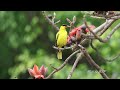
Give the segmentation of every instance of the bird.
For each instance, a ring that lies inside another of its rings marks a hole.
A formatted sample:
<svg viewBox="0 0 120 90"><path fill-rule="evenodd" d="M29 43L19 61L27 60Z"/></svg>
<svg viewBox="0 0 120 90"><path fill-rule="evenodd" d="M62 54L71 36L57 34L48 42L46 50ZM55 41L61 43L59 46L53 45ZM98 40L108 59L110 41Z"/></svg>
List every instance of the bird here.
<svg viewBox="0 0 120 90"><path fill-rule="evenodd" d="M60 28L56 35L56 44L58 48L57 56L58 59L62 59L62 52L59 48L61 48L65 46L66 46L67 42L67 38L68 34L66 30L67 26L66 24L62 24L64 25L60 26Z"/></svg>

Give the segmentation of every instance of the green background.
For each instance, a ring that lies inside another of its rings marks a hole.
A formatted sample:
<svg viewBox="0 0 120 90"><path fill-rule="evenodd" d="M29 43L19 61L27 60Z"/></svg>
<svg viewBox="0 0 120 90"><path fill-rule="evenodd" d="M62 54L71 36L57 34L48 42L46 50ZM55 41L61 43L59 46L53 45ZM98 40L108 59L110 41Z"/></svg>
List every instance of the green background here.
<svg viewBox="0 0 120 90"><path fill-rule="evenodd" d="M0 79L16 79L14 78L23 79L29 79L31 78L28 72L28 68L32 68L34 64L38 65L39 67L43 65L48 68L48 71L46 76L50 74L53 70L50 66L51 63L54 67L59 67L63 62L72 52L71 50L67 50L63 51L63 60L58 60L56 56L56 50L51 47L56 44L55 43L55 39L56 31L45 19L40 11L0 11ZM106 70L106 74L111 78L114 78L119 79L120 77L120 58L117 58L115 61L111 62L106 62L103 58L111 59L120 53L120 29L118 29L107 43L101 43L97 40L94 40L94 46L99 49L100 54L98 56L96 53L88 44L86 48L96 63ZM75 70L73 74L72 79L102 79L101 75L92 67L86 62L86 61L84 57ZM56 17L55 21L60 20L62 21L56 25L59 27L63 24L69 24L66 20L68 17L71 21L74 15L77 19L75 26L78 26L83 24L83 16L86 12L84 11L50 11L46 13L53 15L54 12L56 13ZM58 79L66 79L71 69L75 59L77 59L75 55L64 68L60 71L54 74L55 75L51 78ZM96 27L102 24L105 20L98 19L94 18L92 18L88 16L86 19L88 23L88 24L92 24L96 26ZM120 23L120 20L117 20L107 31L102 37L103 39L107 36L114 26Z"/></svg>

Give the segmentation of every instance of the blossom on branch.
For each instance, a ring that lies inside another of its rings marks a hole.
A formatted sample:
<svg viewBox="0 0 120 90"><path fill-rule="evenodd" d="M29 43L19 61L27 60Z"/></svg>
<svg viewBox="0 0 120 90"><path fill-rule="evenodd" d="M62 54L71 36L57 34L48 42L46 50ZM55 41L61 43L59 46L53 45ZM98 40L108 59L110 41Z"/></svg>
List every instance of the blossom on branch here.
<svg viewBox="0 0 120 90"><path fill-rule="evenodd" d="M47 71L47 67L46 69L43 64L39 70L37 65L34 65L33 69L29 69L28 67L28 70L29 74L33 77L35 77L35 79L41 79L42 78L43 80Z"/></svg>

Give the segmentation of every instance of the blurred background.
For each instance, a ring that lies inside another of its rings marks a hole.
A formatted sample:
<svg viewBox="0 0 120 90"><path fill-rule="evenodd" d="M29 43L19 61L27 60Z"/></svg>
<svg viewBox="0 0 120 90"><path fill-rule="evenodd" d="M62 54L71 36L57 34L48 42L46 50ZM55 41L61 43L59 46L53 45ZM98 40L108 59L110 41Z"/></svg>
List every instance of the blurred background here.
<svg viewBox="0 0 120 90"><path fill-rule="evenodd" d="M54 70L50 66L51 63L54 67L59 67L63 62L72 52L71 50L64 50L63 53L63 60L58 60L56 56L56 50L51 47L56 44L55 43L55 39L56 31L45 19L40 11L0 11L0 79L29 79L31 78L28 72L28 68L32 68L34 64L38 65L39 67L43 65L48 68L48 71L46 76L52 72ZM105 59L111 59L113 58L120 53L120 29L114 33L114 34L110 40L106 43L101 43L97 40L94 40L94 45L99 51L99 56L88 44L86 47L88 51L96 63L102 67L104 69L105 69L106 73L110 78L114 78L119 79L120 77L120 57L115 60L111 62L106 61ZM75 70L73 74L72 79L102 79L101 75L96 71L93 67L89 66L85 59L86 58L83 58ZM62 21L56 25L59 27L63 24L69 24L66 20L68 17L71 21L74 15L77 19L75 26L78 26L83 24L83 16L86 12L84 11L50 11L46 13L53 15L54 12L56 13L56 17L55 21L60 20ZM51 78L58 79L66 79L71 69L73 64L76 57L75 55L64 68L60 71L54 74L55 75ZM85 18L87 19L88 24L92 24L96 26L96 27L102 24L106 20L97 19L89 17ZM120 23L120 20L117 20L101 38L105 38L112 29L113 27L119 23Z"/></svg>

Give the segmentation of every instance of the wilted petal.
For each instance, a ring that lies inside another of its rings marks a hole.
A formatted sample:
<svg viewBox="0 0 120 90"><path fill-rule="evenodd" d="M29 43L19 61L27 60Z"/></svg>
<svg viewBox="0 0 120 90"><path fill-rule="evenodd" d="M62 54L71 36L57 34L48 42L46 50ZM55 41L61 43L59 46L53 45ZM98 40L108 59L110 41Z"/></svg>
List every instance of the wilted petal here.
<svg viewBox="0 0 120 90"><path fill-rule="evenodd" d="M28 71L31 76L34 76L35 74L35 72L31 69L28 68Z"/></svg>

